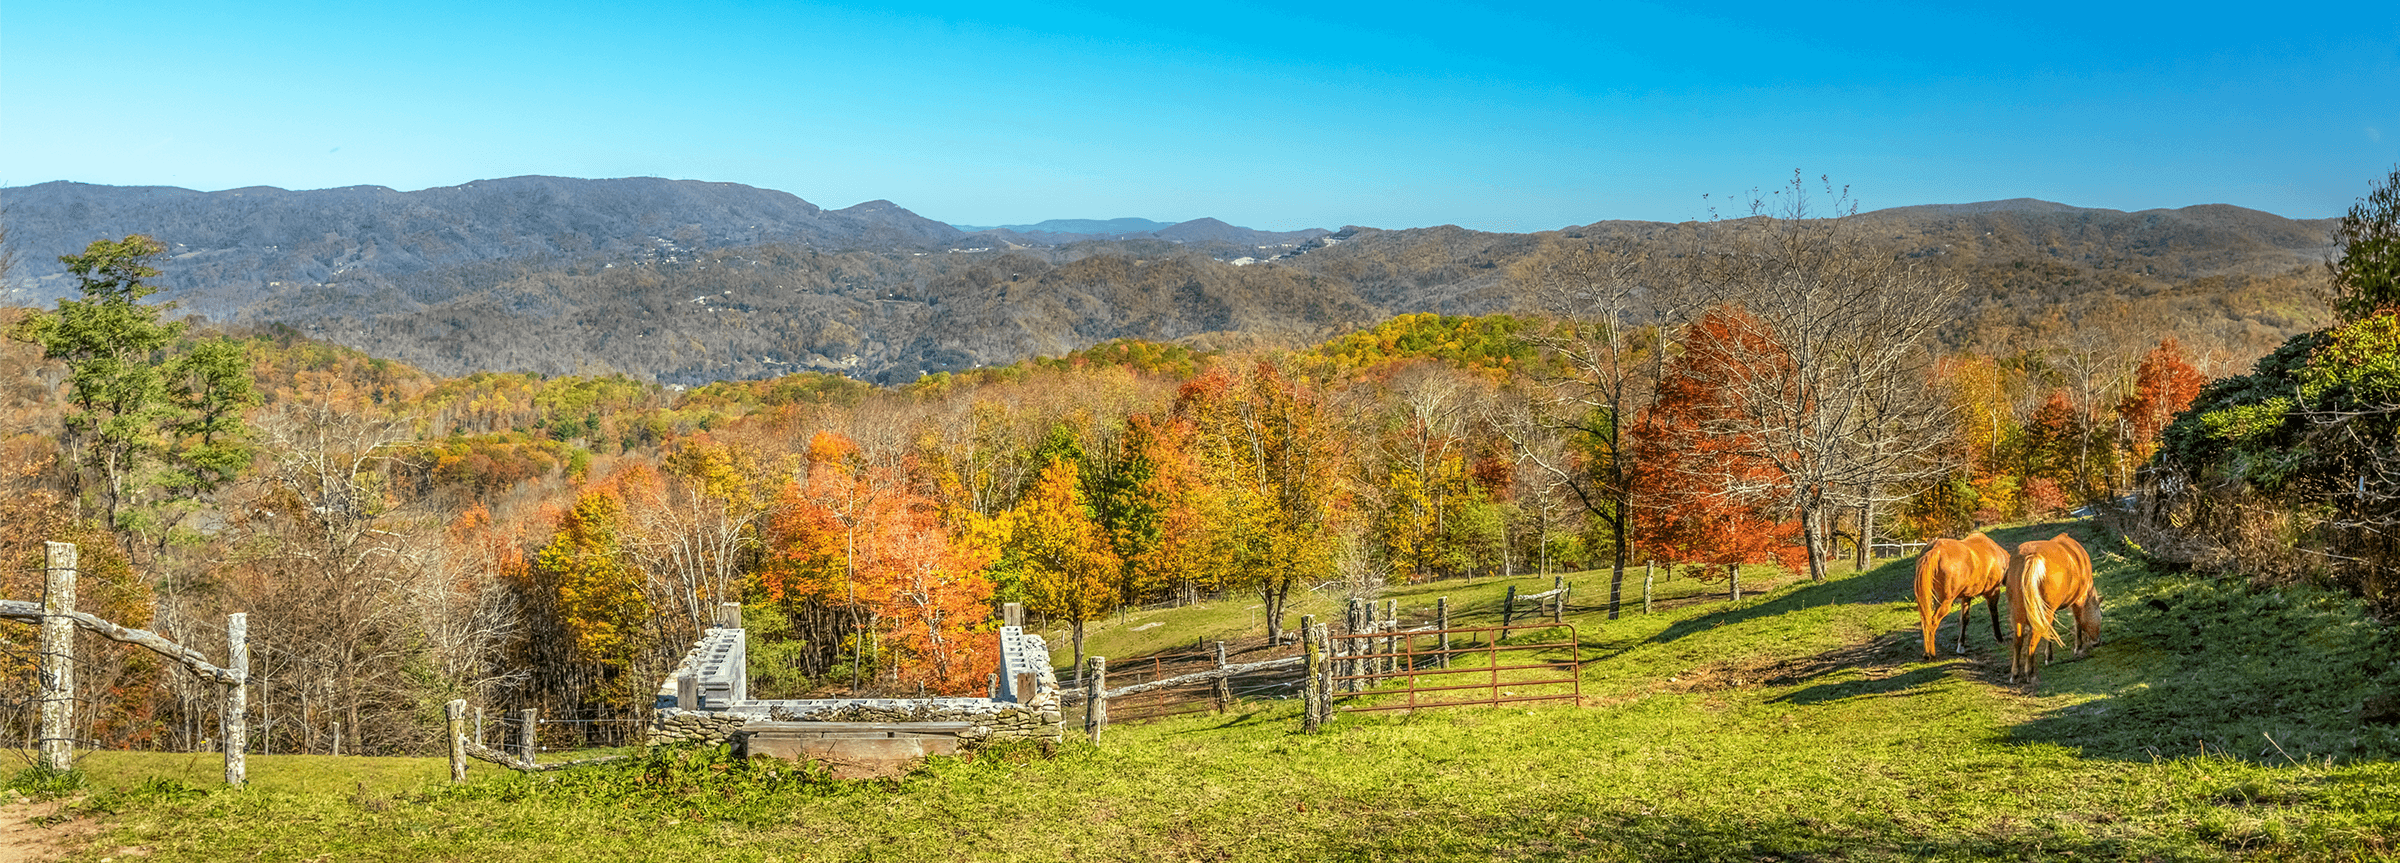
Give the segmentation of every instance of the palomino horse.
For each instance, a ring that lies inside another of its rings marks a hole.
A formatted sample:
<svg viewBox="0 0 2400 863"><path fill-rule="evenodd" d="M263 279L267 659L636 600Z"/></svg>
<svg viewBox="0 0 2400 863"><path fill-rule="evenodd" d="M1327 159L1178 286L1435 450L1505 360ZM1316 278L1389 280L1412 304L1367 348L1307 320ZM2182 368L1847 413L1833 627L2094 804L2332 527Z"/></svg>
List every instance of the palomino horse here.
<svg viewBox="0 0 2400 863"><path fill-rule="evenodd" d="M1966 652L1966 632L1974 598L1984 598L1996 643L2005 640L1998 617L1998 600L2010 559L1997 543L1978 531L1961 540L1936 539L1919 558L1916 569L1915 593L1920 613L1925 655L1928 660L1936 658L1938 629L1954 601L1960 604L1957 653Z"/></svg>
<svg viewBox="0 0 2400 863"><path fill-rule="evenodd" d="M2012 653L2010 683L2022 679L2038 686L2036 651L2046 640L2054 645L2046 659L2054 659L2055 645L2064 642L2053 626L2057 609L2071 605L2077 625L2075 656L2082 657L2099 641L2100 599L2094 583L2091 559L2087 551L2071 537L2063 533L2052 539L2020 543L2006 578L2017 642Z"/></svg>

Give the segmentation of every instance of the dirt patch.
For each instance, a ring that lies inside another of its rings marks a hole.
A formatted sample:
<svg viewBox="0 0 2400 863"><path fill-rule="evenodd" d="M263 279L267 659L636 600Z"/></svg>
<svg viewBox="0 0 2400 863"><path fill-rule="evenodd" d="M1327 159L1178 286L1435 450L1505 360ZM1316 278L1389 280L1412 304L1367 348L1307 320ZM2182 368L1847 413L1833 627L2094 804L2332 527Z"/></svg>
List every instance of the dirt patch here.
<svg viewBox="0 0 2400 863"><path fill-rule="evenodd" d="M64 801L34 802L19 802L12 796L5 805L0 805L0 863L27 863L59 859L86 842L100 830L98 824L91 819L74 817L66 813Z"/></svg>

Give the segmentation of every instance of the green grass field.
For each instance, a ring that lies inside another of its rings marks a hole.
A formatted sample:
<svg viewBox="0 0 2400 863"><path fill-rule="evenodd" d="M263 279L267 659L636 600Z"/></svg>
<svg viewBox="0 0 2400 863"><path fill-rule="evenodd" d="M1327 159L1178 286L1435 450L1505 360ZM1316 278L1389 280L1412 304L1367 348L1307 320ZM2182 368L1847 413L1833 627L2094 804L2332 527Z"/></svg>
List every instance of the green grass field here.
<svg viewBox="0 0 2400 863"><path fill-rule="evenodd" d="M1322 734L1299 734L1297 701L1254 702L1232 712L1113 727L1102 746L1073 741L1051 758L1021 747L929 763L905 778L841 783L786 764L731 764L716 750L659 752L637 762L524 777L480 767L469 784L449 786L439 760L255 756L251 789L221 791L209 756L97 753L84 763L90 786L74 809L102 826L77 859L226 860L1250 860L2400 860L2400 732L2358 720L2360 703L2395 686L2395 638L2345 599L2304 589L2274 591L2147 568L2089 535L2107 600L2107 640L2091 658L2051 665L2037 694L2003 684L2007 663L1980 617L1970 631L1970 656L1920 660L1906 559L1818 584L1788 581L1734 606L1687 580L1660 585L1676 602L1641 616L1637 570L1623 620L1603 620L1604 573L1577 576L1584 705L1339 715ZM1093 633L1092 652L1115 656L1243 633L1246 601L1136 614ZM1399 587L1404 610L1447 594L1462 611L1490 604L1504 581ZM2056 532L2044 526L2001 533L2004 545Z"/></svg>

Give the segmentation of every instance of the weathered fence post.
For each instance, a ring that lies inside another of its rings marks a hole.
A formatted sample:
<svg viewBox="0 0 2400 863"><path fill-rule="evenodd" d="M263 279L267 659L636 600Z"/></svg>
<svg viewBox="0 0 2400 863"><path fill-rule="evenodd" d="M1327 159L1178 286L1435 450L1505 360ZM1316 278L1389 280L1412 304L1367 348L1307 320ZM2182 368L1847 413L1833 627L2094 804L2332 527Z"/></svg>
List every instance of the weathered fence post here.
<svg viewBox="0 0 2400 863"><path fill-rule="evenodd" d="M1342 670L1343 676L1354 676L1362 681L1349 681L1349 689L1353 694L1369 685L1362 678L1373 673L1373 669L1368 669L1368 659L1357 659L1367 653L1368 641L1345 637L1342 641L1342 654L1349 659ZM1346 635L1368 633L1375 628L1375 623L1368 623L1368 616L1373 616L1366 608L1366 599L1351 598L1351 613L1348 621L1344 621L1349 631Z"/></svg>
<svg viewBox="0 0 2400 863"><path fill-rule="evenodd" d="M226 685L221 713L221 733L224 757L224 779L228 787L241 787L246 781L247 700L246 689L249 669L246 612L238 612L227 615L228 668L236 678L235 682Z"/></svg>
<svg viewBox="0 0 2400 863"><path fill-rule="evenodd" d="M1320 724L1324 695L1322 679L1327 672L1323 655L1324 643L1313 615L1304 615L1301 622L1303 669L1302 691L1303 709L1303 732L1315 732Z"/></svg>
<svg viewBox="0 0 2400 863"><path fill-rule="evenodd" d="M1320 725L1331 718L1333 707L1333 692L1330 663L1320 662L1320 666L1327 672L1306 683L1317 690L1318 718ZM1329 623L1317 623L1313 630L1321 649L1331 644L1331 632Z"/></svg>
<svg viewBox="0 0 2400 863"><path fill-rule="evenodd" d="M737 602L724 602L719 604L719 627L730 629L743 629L742 605Z"/></svg>
<svg viewBox="0 0 2400 863"><path fill-rule="evenodd" d="M1216 709L1218 713L1223 713L1228 709L1232 700L1231 675L1217 677L1215 691ZM1217 641L1215 647L1215 667L1221 670L1229 664L1226 645L1224 641ZM1304 616L1303 625L1307 625L1308 618Z"/></svg>
<svg viewBox="0 0 2400 863"><path fill-rule="evenodd" d="M1554 625L1563 623L1563 613L1571 596L1572 586L1564 583L1562 578L1553 609L1552 621Z"/></svg>
<svg viewBox="0 0 2400 863"><path fill-rule="evenodd" d="M462 783L466 780L467 767L466 745L466 702L462 699L454 699L446 703L446 711L451 782Z"/></svg>
<svg viewBox="0 0 2400 863"><path fill-rule="evenodd" d="M337 721L331 723L331 745L330 754L337 757L342 754L342 724ZM479 708L478 717L478 727L480 735L480 721L481 717Z"/></svg>
<svg viewBox="0 0 2400 863"><path fill-rule="evenodd" d="M1002 604L1002 622L1004 626L1017 627L1024 627L1024 606L1020 603L1010 602Z"/></svg>
<svg viewBox="0 0 2400 863"><path fill-rule="evenodd" d="M1386 675L1397 674L1401 660L1398 656L1403 636L1399 634L1400 629L1396 599L1388 599L1385 608L1385 627L1391 635L1384 639L1386 656L1383 664Z"/></svg>
<svg viewBox="0 0 2400 863"><path fill-rule="evenodd" d="M485 709L482 705L478 705L474 708L473 739L478 746L483 746L487 744L487 739L485 735Z"/></svg>
<svg viewBox="0 0 2400 863"><path fill-rule="evenodd" d="M1739 568L1738 564L1729 564L1729 577L1731 586L1730 601L1738 604L1741 598L1741 590Z"/></svg>
<svg viewBox="0 0 2400 863"><path fill-rule="evenodd" d="M1086 688L1086 729L1088 737L1095 743L1099 741L1107 723L1106 686L1106 659L1101 656L1087 657L1088 670Z"/></svg>
<svg viewBox="0 0 2400 863"><path fill-rule="evenodd" d="M1652 564L1646 564L1643 584L1642 605L1644 615L1652 613L1653 577L1651 570Z"/></svg>
<svg viewBox="0 0 2400 863"><path fill-rule="evenodd" d="M532 707L520 710L519 745L521 762L526 770L532 770L537 762L537 745L538 711Z"/></svg>
<svg viewBox="0 0 2400 863"><path fill-rule="evenodd" d="M41 664L40 751L44 768L60 773L72 768L72 722L74 698L73 670L74 620L68 616L75 611L75 593L79 548L72 543L46 542L46 587L41 628L42 655Z"/></svg>
<svg viewBox="0 0 2400 863"><path fill-rule="evenodd" d="M1446 668L1450 665L1450 630L1447 596L1437 598L1435 627L1439 632L1440 656L1436 663L1437 667Z"/></svg>
<svg viewBox="0 0 2400 863"><path fill-rule="evenodd" d="M1507 628L1513 620L1514 603L1519 589L1513 584L1508 588L1503 605L1502 630L1495 636L1499 638L1505 638Z"/></svg>

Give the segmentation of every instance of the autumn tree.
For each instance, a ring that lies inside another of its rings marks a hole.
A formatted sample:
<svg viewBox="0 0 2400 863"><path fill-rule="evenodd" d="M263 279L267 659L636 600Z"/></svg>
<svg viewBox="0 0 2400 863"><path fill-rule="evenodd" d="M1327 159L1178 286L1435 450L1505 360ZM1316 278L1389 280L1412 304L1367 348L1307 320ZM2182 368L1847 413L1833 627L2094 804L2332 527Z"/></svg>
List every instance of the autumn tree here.
<svg viewBox="0 0 2400 863"><path fill-rule="evenodd" d="M2169 336L2144 355L2136 370L2133 391L2119 402L2117 411L2125 429L2127 449L2135 466L2147 462L2157 452L2161 433L2199 394L2207 379L2185 359L2181 346L2175 338Z"/></svg>
<svg viewBox="0 0 2400 863"><path fill-rule="evenodd" d="M1781 465L1761 455L1756 433L1741 429L1746 414L1739 401L1747 391L1726 384L1758 373L1738 368L1776 355L1760 330L1739 308L1721 307L1708 311L1686 329L1685 350L1664 368L1654 401L1642 414L1633 440L1634 517L1646 547L1671 561L1725 567L1738 597L1738 565L1772 563L1794 570L1803 565L1800 523L1782 495L1769 491L1784 482Z"/></svg>
<svg viewBox="0 0 2400 863"><path fill-rule="evenodd" d="M1123 563L1111 549L1108 538L1094 519L1073 462L1062 458L1047 463L1012 515L1012 550L1023 569L1029 610L1070 624L1077 675L1080 680L1087 623L1103 617L1119 603L1118 581Z"/></svg>
<svg viewBox="0 0 2400 863"><path fill-rule="evenodd" d="M1184 385L1177 394L1177 415L1194 424L1194 448L1210 481L1225 494L1229 531L1234 540L1228 563L1228 581L1256 590L1264 605L1266 633L1272 642L1281 638L1281 618L1293 586L1305 578L1324 578L1333 572L1333 557L1351 500L1341 475L1341 447L1330 415L1311 386L1288 377L1271 362L1260 361L1245 376L1214 368Z"/></svg>

